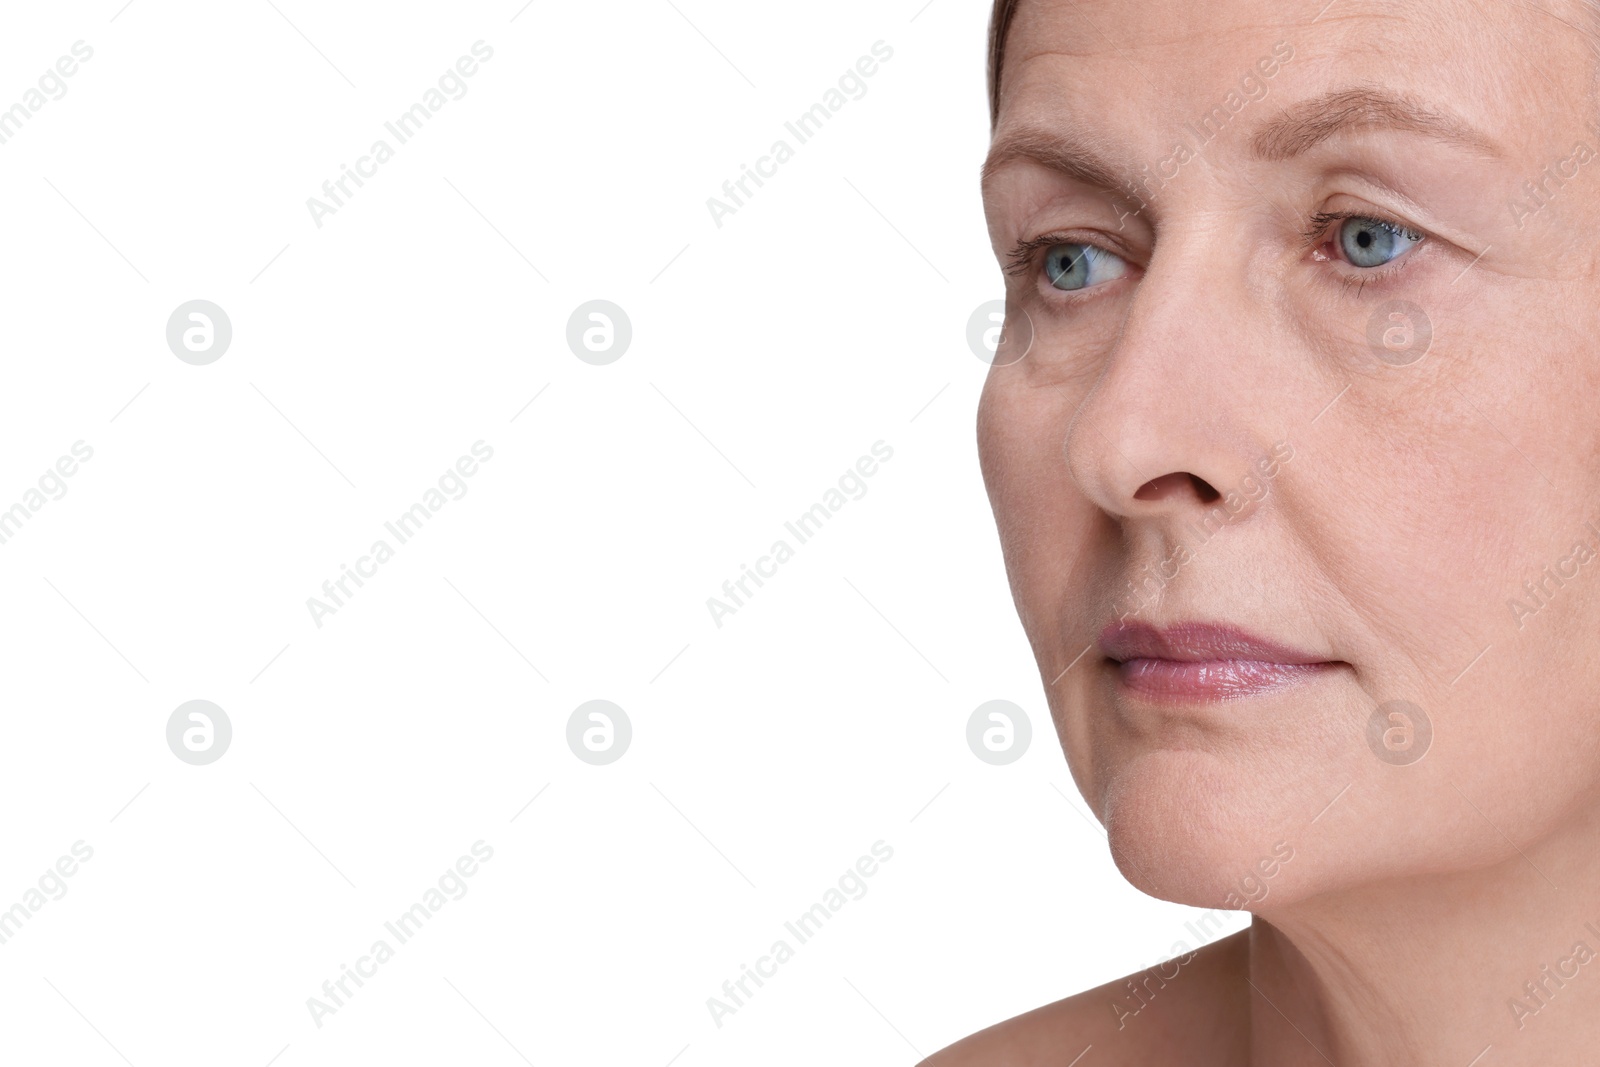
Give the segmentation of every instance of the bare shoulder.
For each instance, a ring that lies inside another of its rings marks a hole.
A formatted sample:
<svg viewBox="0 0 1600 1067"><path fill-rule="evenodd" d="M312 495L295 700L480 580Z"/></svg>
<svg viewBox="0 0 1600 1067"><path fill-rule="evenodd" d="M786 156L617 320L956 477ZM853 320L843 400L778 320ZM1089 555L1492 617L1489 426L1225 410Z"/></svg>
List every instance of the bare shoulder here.
<svg viewBox="0 0 1600 1067"><path fill-rule="evenodd" d="M1014 1017L960 1040L923 1061L918 1067L1062 1067L1092 1048L1094 1067L1145 1064L1161 1058L1188 1063L1241 1063L1247 1031L1248 987L1244 979L1248 931L1242 931L1160 965Z"/></svg>

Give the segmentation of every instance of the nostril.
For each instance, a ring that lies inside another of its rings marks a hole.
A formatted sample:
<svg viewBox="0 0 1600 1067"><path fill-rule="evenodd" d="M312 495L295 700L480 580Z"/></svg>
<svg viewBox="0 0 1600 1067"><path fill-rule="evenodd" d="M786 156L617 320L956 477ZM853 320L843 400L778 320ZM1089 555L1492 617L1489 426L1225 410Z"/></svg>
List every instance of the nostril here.
<svg viewBox="0 0 1600 1067"><path fill-rule="evenodd" d="M1220 492L1204 480L1193 474L1187 475L1202 503L1210 504L1221 498Z"/></svg>
<svg viewBox="0 0 1600 1067"><path fill-rule="evenodd" d="M1180 493L1186 488L1191 489L1202 503L1209 504L1219 499L1221 495L1216 489L1203 479L1191 473L1179 472L1161 476L1146 483L1135 492L1134 499L1145 501L1160 500L1173 493Z"/></svg>

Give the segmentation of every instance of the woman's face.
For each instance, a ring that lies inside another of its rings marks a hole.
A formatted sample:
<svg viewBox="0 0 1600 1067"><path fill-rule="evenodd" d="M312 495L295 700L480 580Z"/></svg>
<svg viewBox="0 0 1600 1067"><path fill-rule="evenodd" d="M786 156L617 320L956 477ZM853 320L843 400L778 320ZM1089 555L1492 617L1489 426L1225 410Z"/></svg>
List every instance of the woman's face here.
<svg viewBox="0 0 1600 1067"><path fill-rule="evenodd" d="M1076 783L1107 826L1121 870L1147 892L1203 906L1219 906L1281 841L1294 850L1261 910L1352 883L1509 861L1592 804L1600 778L1600 291L1600 145L1593 94L1593 13L1579 4L1357 1L1324 1L1024 0L1010 32L985 200L992 240L1007 273L1008 329L979 407L980 453L1016 600Z"/></svg>

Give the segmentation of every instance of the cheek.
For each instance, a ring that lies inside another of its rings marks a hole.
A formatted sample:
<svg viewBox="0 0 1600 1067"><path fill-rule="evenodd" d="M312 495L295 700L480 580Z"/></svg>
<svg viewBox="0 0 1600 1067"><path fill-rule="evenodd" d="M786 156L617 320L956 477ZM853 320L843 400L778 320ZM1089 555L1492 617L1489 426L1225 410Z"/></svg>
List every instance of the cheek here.
<svg viewBox="0 0 1600 1067"><path fill-rule="evenodd" d="M1012 368L991 368L980 399L977 418L977 435L981 470L1009 568L1017 565L1017 555L1029 549L1025 534L1037 532L1039 507L1042 501L1039 456L1040 413L1031 410L1025 391L1017 389L1017 374Z"/></svg>
<svg viewBox="0 0 1600 1067"><path fill-rule="evenodd" d="M1093 623L1111 603L1097 575L1095 560L1107 558L1116 536L1116 525L1094 508L1073 481L1062 450L1075 403L1057 387L1036 387L1024 370L997 367L990 372L979 407L977 424L981 467L996 522L1013 600L1039 669L1054 722L1075 782L1086 796L1098 793L1097 775L1090 765L1094 749L1081 698L1072 698L1076 677L1052 685L1092 638Z"/></svg>
<svg viewBox="0 0 1600 1067"><path fill-rule="evenodd" d="M1012 591L1029 636L1037 648L1055 616L1051 606L1071 590L1068 577L1082 531L1094 522L1087 502L1072 481L1061 449L1070 417L1070 400L1053 389L1032 387L1018 368L991 369L979 404L977 424L980 465L995 518Z"/></svg>
<svg viewBox="0 0 1600 1067"><path fill-rule="evenodd" d="M1359 382L1344 399L1345 410L1321 422L1280 502L1305 558L1305 572L1324 579L1364 647L1353 651L1388 692L1374 696L1413 699L1404 689L1452 706L1476 702L1475 689L1496 677L1538 683L1527 667L1542 657L1540 642L1570 643L1578 633L1593 634L1600 583L1585 575L1563 587L1550 615L1563 623L1535 631L1507 607L1527 579L1570 553L1576 540L1596 541L1582 524L1600 511L1586 506L1600 488L1600 472L1591 459L1600 433L1587 415L1556 395L1557 369L1518 362L1517 373L1507 375L1508 353L1526 351L1506 324L1479 323L1476 330L1456 329L1475 340L1429 353L1429 362L1386 380Z"/></svg>
<svg viewBox="0 0 1600 1067"><path fill-rule="evenodd" d="M1382 420L1361 418L1329 427L1304 450L1304 462L1279 495L1279 517L1292 535L1301 575L1318 577L1333 612L1346 616L1345 632L1358 636L1351 660L1391 686L1430 687L1432 678L1452 679L1488 643L1505 576L1515 558L1522 520L1534 505L1521 472L1507 471L1499 449L1486 449L1483 435L1449 417L1434 427L1397 434L1379 429Z"/></svg>
<svg viewBox="0 0 1600 1067"><path fill-rule="evenodd" d="M1340 763L1356 786L1316 829L1322 840L1290 885L1390 874L1419 866L1466 866L1518 858L1506 838L1525 843L1550 831L1600 784L1600 733L1594 729L1593 693L1600 691L1600 661L1592 651L1600 623L1600 557L1545 578L1580 543L1600 550L1600 504L1600 467L1594 460L1600 428L1569 391L1585 376L1565 372L1550 350L1574 352L1582 345L1529 346L1517 338L1515 320L1454 323L1425 362L1383 378L1360 381L1314 428L1276 489L1275 519L1283 523L1306 602L1319 604L1324 626L1347 641L1340 650L1358 667L1362 696L1349 711L1351 728ZM1413 765L1389 766L1367 754L1364 724L1379 702L1411 701L1428 713L1432 734L1425 758Z"/></svg>
<svg viewBox="0 0 1600 1067"><path fill-rule="evenodd" d="M998 521L1004 521L1000 502L997 497L999 487L1008 465L1004 452L1008 445L1005 429L1007 417L1005 389L998 381L1001 371L992 368L986 377L977 411L977 441L981 471Z"/></svg>

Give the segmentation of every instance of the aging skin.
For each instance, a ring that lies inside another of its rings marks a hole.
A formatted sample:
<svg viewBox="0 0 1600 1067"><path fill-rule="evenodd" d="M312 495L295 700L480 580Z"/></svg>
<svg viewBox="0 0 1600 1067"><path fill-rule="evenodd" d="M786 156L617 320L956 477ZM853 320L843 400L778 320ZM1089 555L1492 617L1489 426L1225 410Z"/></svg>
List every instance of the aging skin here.
<svg viewBox="0 0 1600 1067"><path fill-rule="evenodd" d="M1201 907L1239 907L1233 890L1282 841L1292 848L1245 932L1201 948L1135 1017L1119 1017L1122 980L984 1030L929 1059L929 1065L1021 1065L1110 1064L1503 1065L1595 1062L1600 1050L1600 958L1581 964L1578 944L1600 954L1600 514L1599 163L1594 71L1599 14L1581 3L1355 0L1260 0L1024 0L1008 36L997 121L983 192L994 250L1007 271L1008 334L979 406L979 449L1013 590L1076 786L1105 826L1120 871L1148 894ZM1418 708L1432 732L1418 760L1421 718L1370 720L1391 700Z"/></svg>

